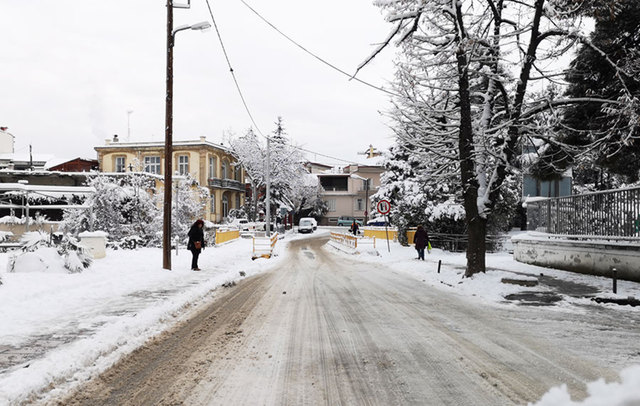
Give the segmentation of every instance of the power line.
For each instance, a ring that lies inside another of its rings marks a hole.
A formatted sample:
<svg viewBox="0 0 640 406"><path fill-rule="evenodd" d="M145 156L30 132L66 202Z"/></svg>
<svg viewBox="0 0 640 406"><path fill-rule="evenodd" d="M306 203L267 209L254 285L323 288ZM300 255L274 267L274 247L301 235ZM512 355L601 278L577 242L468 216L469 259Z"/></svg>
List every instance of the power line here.
<svg viewBox="0 0 640 406"><path fill-rule="evenodd" d="M230 59L227 52L215 19L210 5L209 0L206 0L207 6L216 32L222 49L226 60L236 88L238 92L244 107L251 121L260 135L264 136L262 132L256 122L249 108L245 98L241 89L234 71L231 64Z"/></svg>
<svg viewBox="0 0 640 406"><path fill-rule="evenodd" d="M243 0L239 0L243 4L255 14L263 21L282 36L302 50L324 64L346 76L351 80L355 80L365 85L388 94L394 96L399 96L395 93L360 79L352 75L329 62L309 50L283 32Z"/></svg>
<svg viewBox="0 0 640 406"><path fill-rule="evenodd" d="M237 79L225 46L210 5L209 0L206 0L207 5L212 21L214 27L222 49L236 88L240 97L246 112L259 135L269 140L269 137L263 134L256 122L247 103ZM340 162L348 163L350 164L354 162L313 151L291 144L292 147L302 151L327 158ZM356 79L366 84L368 84L358 79ZM251 7L245 3L250 9ZM370 85L370 86L374 87L376 86ZM384 89L378 89L385 91Z"/></svg>

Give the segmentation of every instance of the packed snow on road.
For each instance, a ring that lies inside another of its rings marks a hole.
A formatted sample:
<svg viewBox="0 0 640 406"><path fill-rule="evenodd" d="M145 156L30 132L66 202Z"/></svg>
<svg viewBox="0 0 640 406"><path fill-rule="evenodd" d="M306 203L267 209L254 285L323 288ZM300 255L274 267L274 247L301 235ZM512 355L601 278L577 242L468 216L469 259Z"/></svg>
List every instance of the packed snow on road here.
<svg viewBox="0 0 640 406"><path fill-rule="evenodd" d="M207 248L201 256L201 272L189 271L190 253L186 251L173 252L173 271L162 270L160 249L108 250L106 258L97 260L83 273L69 274L53 268L45 272L31 272L27 269L12 273L5 271L11 253L0 254L1 273L0 302L0 404L43 403L60 399L155 337L195 314L206 304L224 292L234 289L234 282L260 274L278 272L292 264L306 269L305 262L293 262L287 244L296 241L308 261L315 260L316 254L300 245L307 237L290 234L276 245L276 255L270 259L251 260L251 239L240 239L219 247ZM630 323L638 323L637 309L609 304L596 304L589 298L596 295L609 295L611 280L517 263L506 253L489 254L487 260L488 273L462 279L465 260L464 254L433 249L424 261L417 261L415 249L391 243L389 249L378 241L378 245L356 253L332 243L324 245L326 260L353 265L339 268L341 273L360 272L369 268L394 281L425 285L442 295L455 295L488 313L496 310L525 319L527 308L539 311L544 305L550 319L561 318L563 331L555 329L541 332L553 342L562 342L563 335L582 336L575 346L592 346L593 360L606 359L608 364L602 366L620 372L620 379L595 381L587 385L587 398L574 400L566 386L552 387L535 405L630 405L640 401L640 366L640 355L635 348L624 348L638 325L628 324L629 336L611 338L610 349L602 341L605 334L582 331L581 316L587 312L602 312L602 320L609 320L619 315ZM640 296L640 287L635 283L619 281L619 297ZM539 282L535 288L500 282L504 279ZM315 240L328 237L328 230L320 230L308 237ZM530 329L548 328L546 324L532 319ZM285 333L281 332L268 339L283 341ZM554 297L549 303L535 299Z"/></svg>

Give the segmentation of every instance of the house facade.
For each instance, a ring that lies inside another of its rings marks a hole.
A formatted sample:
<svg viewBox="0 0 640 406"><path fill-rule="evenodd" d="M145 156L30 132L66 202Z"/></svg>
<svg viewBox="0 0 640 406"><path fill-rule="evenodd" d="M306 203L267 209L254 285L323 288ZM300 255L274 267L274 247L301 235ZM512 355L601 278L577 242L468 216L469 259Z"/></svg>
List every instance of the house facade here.
<svg viewBox="0 0 640 406"><path fill-rule="evenodd" d="M232 209L237 209L243 206L245 201L245 190L244 171L231 154L224 146L207 141L205 136L198 140L186 141L174 141L173 146L172 166L175 174L183 176L190 176L202 186L208 188L210 192L210 198L206 205L205 219L214 222L221 222ZM164 150L164 142L120 142L115 135L114 138L107 140L104 146L95 147L98 157L100 171L116 173L138 171L164 176L165 155Z"/></svg>
<svg viewBox="0 0 640 406"><path fill-rule="evenodd" d="M361 220L366 223L367 219L375 217L374 210L371 206L371 196L377 192L380 186L380 176L384 171L384 167L377 165L365 165L353 164L348 166L328 169L323 164L308 164L307 168L317 176L324 189L323 199L328 207L328 211L324 217L320 219L320 225L336 225L339 217L348 216Z"/></svg>

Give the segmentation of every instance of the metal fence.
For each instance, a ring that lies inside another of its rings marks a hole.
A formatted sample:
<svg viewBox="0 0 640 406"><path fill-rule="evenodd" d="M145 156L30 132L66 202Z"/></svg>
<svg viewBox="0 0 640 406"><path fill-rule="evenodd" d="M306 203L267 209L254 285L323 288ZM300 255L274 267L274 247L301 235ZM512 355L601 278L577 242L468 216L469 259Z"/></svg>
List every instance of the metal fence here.
<svg viewBox="0 0 640 406"><path fill-rule="evenodd" d="M603 191L563 197L538 199L527 202L527 229L554 234L559 234L581 236L634 237L640 237L640 187Z"/></svg>
<svg viewBox="0 0 640 406"><path fill-rule="evenodd" d="M433 233L429 233L429 238L431 243L434 248L440 248L447 251L454 252L462 252L466 251L468 244L468 235L464 234L453 234ZM486 235L485 240L486 248L487 252L497 252L505 250L508 250L508 244L510 237L505 234L503 235Z"/></svg>

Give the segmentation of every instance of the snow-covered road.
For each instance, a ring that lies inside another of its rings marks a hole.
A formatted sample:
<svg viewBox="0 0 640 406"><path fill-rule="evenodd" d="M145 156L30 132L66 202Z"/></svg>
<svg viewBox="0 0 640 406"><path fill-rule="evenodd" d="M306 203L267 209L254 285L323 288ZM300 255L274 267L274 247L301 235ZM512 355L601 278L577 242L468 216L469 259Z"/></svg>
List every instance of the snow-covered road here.
<svg viewBox="0 0 640 406"><path fill-rule="evenodd" d="M341 255L324 245L326 237L292 240L287 261L276 268L243 281L217 297L198 314L148 343L65 400L64 404L110 405L115 404L274 404L349 404L386 405L395 404L446 405L523 404L537 400L552 387L566 382L572 395L586 397L585 384L598 378L617 379L619 370L639 359L637 344L640 340L640 317L637 312L621 311L604 306L540 307L488 304L476 298L436 289L411 272L401 272L389 265L368 262Z"/></svg>

